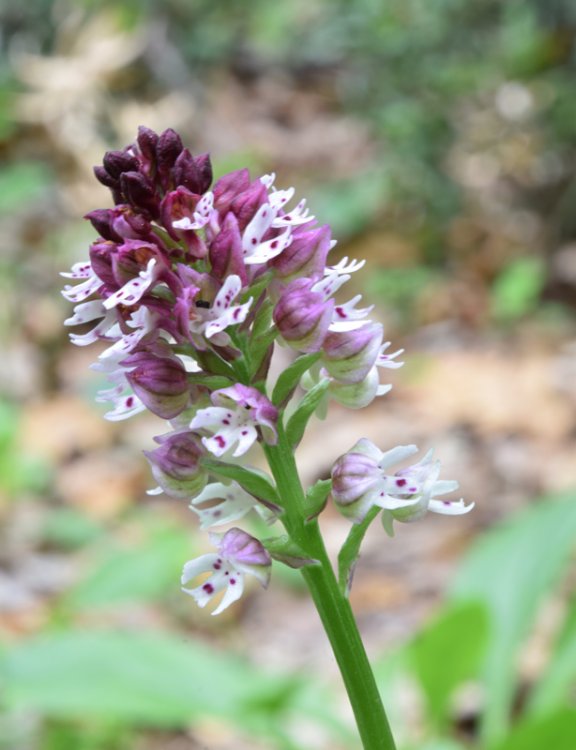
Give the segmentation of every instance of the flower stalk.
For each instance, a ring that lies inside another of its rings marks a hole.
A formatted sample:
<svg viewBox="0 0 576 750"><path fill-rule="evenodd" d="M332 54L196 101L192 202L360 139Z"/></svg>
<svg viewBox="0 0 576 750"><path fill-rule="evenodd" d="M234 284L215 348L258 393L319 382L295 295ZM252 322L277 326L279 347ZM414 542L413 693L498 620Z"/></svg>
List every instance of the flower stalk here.
<svg viewBox="0 0 576 750"><path fill-rule="evenodd" d="M390 467L417 452L416 446L399 446L383 453L364 438L335 462L331 476L304 491L294 455L312 416L325 417L332 399L349 409L362 409L391 390L391 384L380 384L380 370L401 367L396 358L403 350L389 354L381 322L368 320L372 307L359 307L361 295L338 301L340 290L365 262L344 258L332 265L327 258L335 244L329 226L318 226L303 200L291 206L295 189L277 189L273 173L252 181L246 169L221 176L213 186L209 155L192 156L173 129L159 135L141 127L136 142L122 151L108 151L94 176L111 191L114 208L93 210L86 217L99 235L89 249L89 260L76 263L63 276L70 280L62 295L76 306L65 325L90 327L70 339L81 347L103 340L108 345L92 367L107 376L110 385L96 399L109 405L105 418L117 422L147 410L166 422L155 449L145 452L158 487L149 491L186 501L203 529L222 528L208 535L215 550L183 564L182 589L201 607L210 606L215 616L242 597L249 576L267 588L274 561L301 570L340 668L365 750L394 750L394 742L374 677L347 597L364 533L378 516L391 537L394 522L414 522L432 511L452 516L470 511L472 505L436 498L457 488L456 482L439 479L440 464L429 451L418 463L391 471ZM338 558L339 580L327 555L318 520L331 492L335 506L353 526ZM242 523L254 511L270 525L283 524L286 534L261 540L230 523ZM295 358L274 381L271 365L280 344L295 353ZM267 459L270 473L254 468L245 459L257 451Z"/></svg>

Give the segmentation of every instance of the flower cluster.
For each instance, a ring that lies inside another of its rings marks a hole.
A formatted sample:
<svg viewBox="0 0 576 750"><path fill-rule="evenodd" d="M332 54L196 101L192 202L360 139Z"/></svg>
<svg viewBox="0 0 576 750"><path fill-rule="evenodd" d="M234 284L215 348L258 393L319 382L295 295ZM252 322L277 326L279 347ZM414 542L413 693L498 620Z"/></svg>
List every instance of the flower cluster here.
<svg viewBox="0 0 576 750"><path fill-rule="evenodd" d="M167 430L156 439L158 447L145 453L160 492L190 501L204 528L237 520L253 509L272 522L288 503L272 481L235 461L256 445L276 446L286 406L300 384L308 390L320 385L323 404L330 397L350 408L362 408L392 387L380 384L379 369L399 367L398 351L389 355L381 323L368 320L372 308L360 306L361 296L340 303L335 296L363 262L345 259L330 265L328 255L334 245L329 226L319 226L303 200L295 204L293 188L277 189L273 173L253 180L245 168L213 180L209 155L193 156L173 129L159 134L141 126L136 142L123 150L108 152L94 174L112 193L114 207L92 211L86 217L99 235L89 248L89 260L77 263L64 276L70 279L62 295L76 306L66 325L85 327L70 338L79 347L102 341L106 345L93 367L106 375L110 385L98 393L97 400L108 404L107 420L121 420L147 410L168 422ZM409 483L417 489L394 494L384 473L387 459L367 455L372 483L361 496L352 486L364 453L359 449L340 460L334 470L334 497L345 514L360 518L369 504L379 504L401 521L435 506L434 496L447 488L437 480L437 467L412 466ZM262 543L239 529L230 529L223 537L211 536L219 551L190 562L184 568L183 583L210 571L209 581L187 590L201 607L223 590L217 613L241 595L244 574L251 574L266 586L271 559ZM292 348L306 364L275 400L267 377L276 342Z"/></svg>

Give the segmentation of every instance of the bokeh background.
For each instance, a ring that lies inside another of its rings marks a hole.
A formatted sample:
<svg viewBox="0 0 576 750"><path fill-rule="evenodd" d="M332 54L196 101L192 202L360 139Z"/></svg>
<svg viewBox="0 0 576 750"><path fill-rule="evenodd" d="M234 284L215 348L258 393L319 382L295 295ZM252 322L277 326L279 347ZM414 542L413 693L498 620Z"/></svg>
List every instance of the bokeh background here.
<svg viewBox="0 0 576 750"><path fill-rule="evenodd" d="M275 170L278 185L293 185L340 241L333 254L368 259L352 283L376 309L394 345L406 347L406 366L391 375L394 391L360 414L333 408L326 423L315 422L297 456L307 482L327 475L334 460L362 435L386 449L404 441L434 448L476 511L463 518L428 518L388 539L377 525L367 537L351 598L403 750L575 748L576 611L572 560L576 530L576 7L571 0L362 0L95 2L86 0L0 2L0 447L0 749L5 750L342 750L357 747L347 703L319 623L296 573L276 568L269 592L254 591L215 621L179 592L180 564L205 549L186 504L145 496L151 481L141 452L164 427L150 417L110 425L92 399L101 382L88 368L98 352L71 347L61 323L71 310L59 294L59 271L85 256L94 231L81 217L89 210L110 205L108 193L91 175L106 150L132 143L138 126L178 129L194 153L211 151L217 174L247 165L254 175ZM335 554L348 525L328 508L321 524Z"/></svg>

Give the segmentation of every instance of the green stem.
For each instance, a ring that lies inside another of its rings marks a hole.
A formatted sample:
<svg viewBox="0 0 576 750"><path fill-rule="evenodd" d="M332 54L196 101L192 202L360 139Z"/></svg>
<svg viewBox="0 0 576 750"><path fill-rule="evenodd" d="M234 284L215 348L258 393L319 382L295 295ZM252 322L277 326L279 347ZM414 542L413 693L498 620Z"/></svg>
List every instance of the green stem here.
<svg viewBox="0 0 576 750"><path fill-rule="evenodd" d="M334 571L327 555L317 521L305 522L306 514L305 499L292 450L280 426L278 445L265 447L267 458L281 496L285 510L282 520L292 539L312 558L320 564L305 566L300 570L306 582L330 642L346 688L355 717L364 750L395 750L395 745L375 680L349 601L340 589Z"/></svg>

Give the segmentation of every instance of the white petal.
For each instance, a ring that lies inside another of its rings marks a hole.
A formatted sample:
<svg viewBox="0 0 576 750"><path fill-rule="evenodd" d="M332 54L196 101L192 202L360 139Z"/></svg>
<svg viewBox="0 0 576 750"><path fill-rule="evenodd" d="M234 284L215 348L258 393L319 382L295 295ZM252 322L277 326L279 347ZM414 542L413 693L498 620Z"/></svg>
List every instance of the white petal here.
<svg viewBox="0 0 576 750"><path fill-rule="evenodd" d="M446 501L430 500L429 505L429 510L436 513L447 515L459 515L467 513L473 509L476 503L471 503L467 505L464 502L462 498L458 501Z"/></svg>
<svg viewBox="0 0 576 750"><path fill-rule="evenodd" d="M230 577L227 588L221 601L217 608L212 613L213 616L219 614L231 604L241 597L244 589L244 584L243 575L237 571L230 571ZM234 580L235 584L231 584L230 579Z"/></svg>
<svg viewBox="0 0 576 750"><path fill-rule="evenodd" d="M139 275L125 284L117 291L104 301L104 305L108 310L119 304L131 305L139 301L154 282L155 278L154 268L157 262L155 258L149 260L145 270L140 271Z"/></svg>
<svg viewBox="0 0 576 750"><path fill-rule="evenodd" d="M264 203L258 210L253 218L246 227L242 239L242 247L244 254L251 255L260 243L262 238L271 225L277 213L277 209L272 206L268 203Z"/></svg>
<svg viewBox="0 0 576 750"><path fill-rule="evenodd" d="M181 577L181 584L184 585L201 573L207 572L213 570L213 565L219 558L218 554L214 553L208 553L185 563Z"/></svg>
<svg viewBox="0 0 576 750"><path fill-rule="evenodd" d="M402 446L398 446L388 451L383 453L379 461L379 465L382 470L386 470L390 466L402 461L418 452L418 449L416 445L412 444L413 445Z"/></svg>
<svg viewBox="0 0 576 750"><path fill-rule="evenodd" d="M74 307L74 315L64 321L64 325L68 326L84 324L103 317L107 315L107 312L101 300L93 300L79 304Z"/></svg>
<svg viewBox="0 0 576 750"><path fill-rule="evenodd" d="M70 272L61 272L60 275L67 278L78 279L86 279L94 276L94 272L90 262L81 261L74 264L71 268Z"/></svg>
<svg viewBox="0 0 576 750"><path fill-rule="evenodd" d="M284 249L290 245L292 241L291 232L291 228L287 227L284 232L273 238L254 247L252 252L245 251L244 263L248 265L264 263L282 253Z"/></svg>
<svg viewBox="0 0 576 750"><path fill-rule="evenodd" d="M241 427L239 427L236 434L236 438L239 444L233 454L234 458L244 454L249 450L256 440L258 435L254 426L250 424L246 424Z"/></svg>

